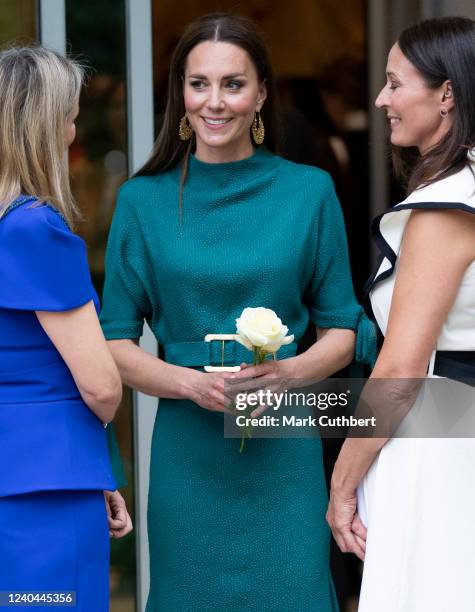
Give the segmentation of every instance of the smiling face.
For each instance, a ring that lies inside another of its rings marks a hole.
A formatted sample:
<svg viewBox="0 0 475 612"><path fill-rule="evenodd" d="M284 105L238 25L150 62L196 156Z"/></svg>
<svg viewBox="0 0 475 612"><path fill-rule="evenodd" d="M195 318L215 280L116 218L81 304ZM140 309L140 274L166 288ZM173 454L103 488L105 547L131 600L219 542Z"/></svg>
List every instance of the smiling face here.
<svg viewBox="0 0 475 612"><path fill-rule="evenodd" d="M251 156L253 149L250 133L250 129L256 112L261 110L266 97L266 86L259 81L256 69L247 52L236 45L224 42L206 41L195 46L188 55L184 77L184 101L186 114L196 136L196 156L199 160L214 163L236 161Z"/></svg>
<svg viewBox="0 0 475 612"><path fill-rule="evenodd" d="M448 131L452 123L452 118L449 111L453 108L453 100L450 82L446 80L439 88L429 88L421 74L404 55L396 43L389 52L387 67L387 82L375 101L376 106L385 110L390 124L392 145L404 147L417 147L422 154L438 143ZM441 109L447 110L448 116L444 118L440 113Z"/></svg>

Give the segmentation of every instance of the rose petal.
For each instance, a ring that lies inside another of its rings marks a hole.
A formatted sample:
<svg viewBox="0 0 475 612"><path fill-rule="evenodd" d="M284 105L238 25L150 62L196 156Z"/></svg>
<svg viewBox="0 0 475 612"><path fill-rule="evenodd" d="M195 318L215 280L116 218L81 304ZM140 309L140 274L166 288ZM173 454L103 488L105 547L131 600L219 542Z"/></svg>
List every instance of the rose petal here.
<svg viewBox="0 0 475 612"><path fill-rule="evenodd" d="M253 350L253 346L251 342L246 338L245 338L239 334L237 334L235 339L236 339L237 342L244 346L249 350Z"/></svg>

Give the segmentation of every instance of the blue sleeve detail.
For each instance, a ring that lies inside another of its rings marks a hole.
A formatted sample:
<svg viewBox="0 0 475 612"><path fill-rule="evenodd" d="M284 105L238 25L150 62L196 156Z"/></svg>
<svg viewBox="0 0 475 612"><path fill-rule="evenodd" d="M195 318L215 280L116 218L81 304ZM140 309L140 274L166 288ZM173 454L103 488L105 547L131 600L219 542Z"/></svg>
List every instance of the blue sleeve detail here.
<svg viewBox="0 0 475 612"><path fill-rule="evenodd" d="M94 292L89 271L85 243L81 238L72 233L58 213L46 205L29 206L25 205L14 209L0 220L0 307L23 310L65 311L81 306L94 298Z"/></svg>

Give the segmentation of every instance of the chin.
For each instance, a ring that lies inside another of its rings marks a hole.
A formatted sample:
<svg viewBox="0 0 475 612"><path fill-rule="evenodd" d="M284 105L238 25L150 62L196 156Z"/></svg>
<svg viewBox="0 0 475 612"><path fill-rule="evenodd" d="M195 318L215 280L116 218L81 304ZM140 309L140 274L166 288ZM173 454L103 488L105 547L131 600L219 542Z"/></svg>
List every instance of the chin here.
<svg viewBox="0 0 475 612"><path fill-rule="evenodd" d="M391 134L390 140L391 144L395 146L404 148L417 146L411 141L402 137L395 135Z"/></svg>
<svg viewBox="0 0 475 612"><path fill-rule="evenodd" d="M217 138L215 139L210 139L202 140L202 142L205 146L210 148L211 149L220 149L227 148L231 145L232 146L233 145L233 141L232 139L222 138Z"/></svg>

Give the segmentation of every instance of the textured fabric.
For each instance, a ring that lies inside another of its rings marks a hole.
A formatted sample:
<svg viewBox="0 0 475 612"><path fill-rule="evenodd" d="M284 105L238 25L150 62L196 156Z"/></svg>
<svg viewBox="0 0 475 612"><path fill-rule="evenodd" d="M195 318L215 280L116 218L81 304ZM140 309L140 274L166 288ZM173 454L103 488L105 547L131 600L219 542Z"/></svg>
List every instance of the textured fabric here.
<svg viewBox="0 0 475 612"><path fill-rule="evenodd" d="M101 491L52 491L39 492L0 498L0 591L44 591L48 592L75 591L77 604L73 609L77 612L109 612L109 538L104 498ZM15 605L13 609L25 611L50 611L52 606L25 606Z"/></svg>
<svg viewBox="0 0 475 612"><path fill-rule="evenodd" d="M144 317L161 344L202 341L207 333L235 333L235 320L246 306L263 306L275 310L298 343L310 319L318 326L357 329L361 311L353 295L342 214L329 176L321 170L291 163L260 149L247 160L223 164L206 164L192 157L183 197L183 218L180 224L178 205L180 167L157 176L133 178L122 187L111 230L106 259L106 279L101 319L107 339L140 337ZM327 501L320 440L250 440L243 454L239 454L239 440L223 438L223 414L209 412L188 401L161 399L153 434L148 515L151 569L151 588L146 612L208 612L335 611L337 607L329 570L329 531L325 521Z"/></svg>
<svg viewBox="0 0 475 612"><path fill-rule="evenodd" d="M0 496L49 489L112 489L116 486L111 469L104 428L99 420L83 402L70 371L37 319L35 310L68 310L93 300L98 310L98 300L91 283L83 241L72 233L58 214L48 205L33 205L32 199L24 198L11 206L0 220Z"/></svg>
<svg viewBox="0 0 475 612"><path fill-rule="evenodd" d="M475 530L471 508L475 506L475 493L472 485L475 460L475 440L471 438L408 438L397 437L390 440L382 449L358 488L358 511L368 528L366 552L359 612L446 612L453 609L459 612L471 612L475 599L475 561L473 553ZM384 255L369 285L372 310L382 333L386 333L405 227L413 209L457 209L475 213L475 185L472 172L467 167L461 172L414 192L404 201L376 221L376 236ZM475 261L463 275L458 293L437 340L436 349L450 352L443 354L446 372L475 379L473 356L475 349ZM444 415L434 415L434 406L445 407L457 422L458 431L470 431L473 425L474 397L467 384L450 382L450 392L441 386L437 387L437 403L431 396L431 387L423 387L400 429L410 426L412 418L419 419L419 423L430 422ZM440 372L437 354L433 353L436 372ZM463 430L463 418L468 420L468 428ZM428 377L432 377L433 366L429 365ZM446 402L442 401L442 392L447 395Z"/></svg>

